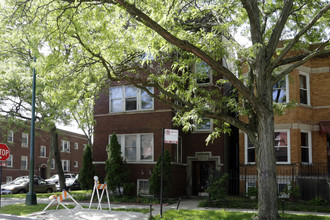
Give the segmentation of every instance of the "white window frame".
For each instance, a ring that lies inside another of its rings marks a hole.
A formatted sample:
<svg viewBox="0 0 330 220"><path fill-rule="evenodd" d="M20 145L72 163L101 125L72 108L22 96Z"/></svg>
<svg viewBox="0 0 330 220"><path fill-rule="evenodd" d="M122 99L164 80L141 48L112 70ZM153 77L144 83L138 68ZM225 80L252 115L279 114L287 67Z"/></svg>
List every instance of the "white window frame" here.
<svg viewBox="0 0 330 220"><path fill-rule="evenodd" d="M86 144L83 144L83 150L84 152L87 146Z"/></svg>
<svg viewBox="0 0 330 220"><path fill-rule="evenodd" d="M47 150L46 146L40 146L40 157L41 157L45 158L47 155Z"/></svg>
<svg viewBox="0 0 330 220"><path fill-rule="evenodd" d="M29 139L29 135L26 133L22 133L21 146L22 147L28 147L29 145L28 146ZM23 139L26 139L26 142L23 142ZM23 137L24 136L26 137Z"/></svg>
<svg viewBox="0 0 330 220"><path fill-rule="evenodd" d="M78 166L78 161L74 161L74 167L77 168Z"/></svg>
<svg viewBox="0 0 330 220"><path fill-rule="evenodd" d="M61 152L70 152L70 141L62 140L61 141Z"/></svg>
<svg viewBox="0 0 330 220"><path fill-rule="evenodd" d="M13 167L13 155L9 155L8 159L6 160L7 166L8 167ZM9 160L11 163L8 163Z"/></svg>
<svg viewBox="0 0 330 220"><path fill-rule="evenodd" d="M311 131L303 130L301 130L301 133L307 133L308 141L308 146L302 146L301 144L301 148L308 148L309 163L308 161L308 163L304 162L303 163L301 158L301 163L306 164L312 164L312 138Z"/></svg>
<svg viewBox="0 0 330 220"><path fill-rule="evenodd" d="M284 130L276 130L273 132L287 132L287 147L286 145L287 149L287 161L285 162L280 162L276 161L276 164L290 164L291 162L291 148L290 144L291 146L290 142L291 144L290 139L290 130L286 129L282 129ZM273 146L276 147L286 147L284 146Z"/></svg>
<svg viewBox="0 0 330 220"><path fill-rule="evenodd" d="M56 165L55 164L55 159L52 159L51 164L51 169L54 170Z"/></svg>
<svg viewBox="0 0 330 220"><path fill-rule="evenodd" d="M286 98L286 102L278 102L281 103L288 103L289 101L289 80L287 75L286 77L281 80L285 79L285 88L286 92L285 90ZM274 88L273 86L273 93L275 89ZM274 99L273 100L275 103ZM276 90L278 90L277 88Z"/></svg>
<svg viewBox="0 0 330 220"><path fill-rule="evenodd" d="M253 162L248 162L248 137L246 133L244 133L244 140L245 156L245 164L255 164L255 161ZM256 160L256 155L255 156L255 160ZM255 152L256 153L256 149ZM255 150L255 147L254 148Z"/></svg>
<svg viewBox="0 0 330 220"><path fill-rule="evenodd" d="M175 145L173 146L176 146L175 149L176 152L173 153L177 156L173 158L177 158L176 159L174 162L178 163L182 163L182 137L179 137L178 143Z"/></svg>
<svg viewBox="0 0 330 220"><path fill-rule="evenodd" d="M21 156L21 170L28 170L28 157L26 156ZM26 166L25 168L22 164L23 161L26 161Z"/></svg>
<svg viewBox="0 0 330 220"><path fill-rule="evenodd" d="M122 157L125 159L126 159L127 163L136 163L153 162L154 160L154 134L152 133L140 133L138 134L116 134L118 141L121 146ZM129 160L126 158L125 151L125 136L136 136L136 160ZM146 159L142 160L141 157L141 136L143 135L151 135L152 141L151 159ZM111 136L110 134L108 138L108 142L110 145Z"/></svg>
<svg viewBox="0 0 330 220"><path fill-rule="evenodd" d="M280 190L279 186L281 185L279 184L288 185L286 186L290 187L290 182L289 182L286 180L280 180L283 178L279 177L277 179L277 186L278 194L278 198L287 198L285 199L289 198L289 195L285 193L281 193Z"/></svg>
<svg viewBox="0 0 330 220"><path fill-rule="evenodd" d="M6 183L11 182L13 180L12 177L13 176L6 176Z"/></svg>
<svg viewBox="0 0 330 220"><path fill-rule="evenodd" d="M246 186L245 184L246 188L246 196L249 188L249 187L253 187L257 188L257 184L256 181L246 181Z"/></svg>
<svg viewBox="0 0 330 220"><path fill-rule="evenodd" d="M212 69L213 68L209 67L210 68L209 73L209 82L204 83L202 82L199 83L198 80L200 79L196 79L197 84L201 86L203 86L212 85L213 83L213 78ZM193 70L192 70L195 75L196 72L196 66L199 64L204 63L205 65L209 65L207 64L203 61L201 61L197 63L196 61L193 66Z"/></svg>
<svg viewBox="0 0 330 220"><path fill-rule="evenodd" d="M300 70L299 74L299 78L298 82L299 88L299 101L300 105L310 106L311 105L310 102L310 78L308 73L302 72ZM306 77L306 85L307 89L306 87L307 93L307 104L303 103L300 102L300 89L301 91L300 84L300 75L302 75Z"/></svg>
<svg viewBox="0 0 330 220"><path fill-rule="evenodd" d="M70 171L70 160L61 160L63 171L66 172Z"/></svg>
<svg viewBox="0 0 330 220"><path fill-rule="evenodd" d="M121 86L111 87L109 90L109 112L112 113L132 112L143 111L147 111L154 110L154 99L153 97L149 97L151 98L151 108L149 109L143 109L142 106L142 93L145 91L135 87L137 90L137 94L136 99L137 105L135 110L126 110L126 98L130 98L128 97L126 97L126 87L133 87L135 86L127 85L125 86ZM121 98L117 98L113 100L121 100L121 111L119 111L113 112L112 107L112 101L111 92L111 88L121 88ZM149 90L152 93L154 93L154 88L150 86Z"/></svg>
<svg viewBox="0 0 330 220"><path fill-rule="evenodd" d="M76 141L74 144L74 149L78 150L79 149L79 145Z"/></svg>
<svg viewBox="0 0 330 220"><path fill-rule="evenodd" d="M211 132L213 129L213 120L211 118L203 117L202 120L206 120L209 119L210 121L210 128L204 129L198 128L198 124L199 125L198 123L195 123L195 127L194 132ZM203 123L200 123L200 125L201 124Z"/></svg>
<svg viewBox="0 0 330 220"><path fill-rule="evenodd" d="M140 189L141 182L148 182L150 184L149 180L147 179L137 179L137 195L140 196L150 196L151 195L149 191L149 187L148 189L148 193L146 194L140 194L139 188Z"/></svg>
<svg viewBox="0 0 330 220"><path fill-rule="evenodd" d="M11 129L8 133L7 142L9 143L13 143L14 141L14 133Z"/></svg>

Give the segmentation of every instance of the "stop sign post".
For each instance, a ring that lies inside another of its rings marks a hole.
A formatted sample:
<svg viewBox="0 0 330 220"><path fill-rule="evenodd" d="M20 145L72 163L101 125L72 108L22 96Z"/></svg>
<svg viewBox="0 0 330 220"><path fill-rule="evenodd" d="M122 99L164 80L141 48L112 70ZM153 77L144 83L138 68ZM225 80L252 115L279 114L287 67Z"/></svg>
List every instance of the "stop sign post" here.
<svg viewBox="0 0 330 220"><path fill-rule="evenodd" d="M9 157L10 155L10 151L8 147L7 146L7 145L0 143L0 162L6 161ZM0 166L0 183L2 179L2 166ZM0 208L1 206L1 192L0 194ZM1 183L0 185L0 192L1 190Z"/></svg>
<svg viewBox="0 0 330 220"><path fill-rule="evenodd" d="M0 161L5 161L9 158L10 154L10 150L9 149L7 146L7 145L0 143Z"/></svg>

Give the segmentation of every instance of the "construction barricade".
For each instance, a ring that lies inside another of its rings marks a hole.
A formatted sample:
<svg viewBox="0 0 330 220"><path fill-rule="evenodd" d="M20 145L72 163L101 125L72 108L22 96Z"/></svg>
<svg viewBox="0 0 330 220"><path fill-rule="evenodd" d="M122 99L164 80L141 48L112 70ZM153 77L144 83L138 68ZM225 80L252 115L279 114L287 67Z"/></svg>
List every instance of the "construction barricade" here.
<svg viewBox="0 0 330 220"><path fill-rule="evenodd" d="M98 178L96 175L94 178L94 185L92 195L89 206L89 209L91 209L91 207L95 193L97 194L98 205L97 206L97 210L102 210L102 208L101 204L104 193L106 194L108 205L109 211L111 211L111 209L109 195L106 183L102 184L99 183ZM103 190L102 191L100 196L99 190Z"/></svg>
<svg viewBox="0 0 330 220"><path fill-rule="evenodd" d="M59 205L61 205L66 209L72 213L73 212L77 211L79 209L83 209L83 208L69 193L65 190L64 189L60 195L53 195L48 198L51 199L51 202L47 205L43 211L44 212L55 202L57 202L57 205L56 209L58 209ZM74 208L75 209L70 209L62 202L69 197L76 205Z"/></svg>

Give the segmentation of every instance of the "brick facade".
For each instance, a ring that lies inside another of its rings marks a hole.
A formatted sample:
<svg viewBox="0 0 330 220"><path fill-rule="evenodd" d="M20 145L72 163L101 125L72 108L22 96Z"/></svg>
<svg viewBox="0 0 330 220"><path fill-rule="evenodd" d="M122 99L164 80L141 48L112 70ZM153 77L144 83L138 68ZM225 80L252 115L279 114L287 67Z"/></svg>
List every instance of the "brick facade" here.
<svg viewBox="0 0 330 220"><path fill-rule="evenodd" d="M2 177L1 182L5 182L11 179L14 179L21 176L29 175L30 163L30 131L24 130L17 128L13 128L13 141L9 143L7 139L7 135L2 132L10 132L11 130L2 131L0 134L0 142L6 144L10 150L10 154L12 157L12 167L2 167ZM86 137L83 135L63 130L58 129L58 138L59 150L61 150L61 141L64 140L70 142L70 151L66 152L61 152L61 160L69 160L69 170L65 172L68 172L78 174L81 168L82 164L82 160L84 145L88 144ZM39 129L35 129L34 154L34 174L43 178L47 178L46 173L47 163L50 151L50 136L49 132ZM22 146L22 133L26 133L28 137L28 146ZM27 168L21 167L21 156L27 156ZM41 146L44 146L46 150L45 155L41 155ZM51 169L51 175L55 174L57 173L56 169ZM76 142L78 144L78 148L74 147Z"/></svg>
<svg viewBox="0 0 330 220"><path fill-rule="evenodd" d="M322 172L329 172L327 169L330 157L329 144L329 133L320 133L320 122L330 120L330 57L319 57L311 60L299 67L289 74L288 80L289 84L287 87L289 90L289 99L297 102L298 103L295 107L287 109L284 115L280 115L275 116L275 130L288 130L290 134L289 138L290 142L290 160L288 164L278 164L278 169L285 170L290 170L293 166L299 175L301 165L313 165L313 166L322 164ZM302 163L301 132L305 132L310 133L311 140L309 148L311 149L311 156L308 163ZM308 91L310 102L309 104L300 104L300 96L299 75L301 74L307 76L309 87L309 91ZM247 165L245 159L245 152L244 134L241 132L239 136L239 142L240 162L241 170L245 167L251 168L251 165ZM241 192L245 191L244 183L241 182ZM256 169L253 165L251 169Z"/></svg>
<svg viewBox="0 0 330 220"><path fill-rule="evenodd" d="M109 137L114 131L118 135L140 134L149 133L153 134L153 160L148 162L128 162L128 166L131 171L132 182L137 185L139 180L148 180L158 159L161 154L162 136L162 129L176 129L172 123L172 119L174 112L171 107L156 100L153 101L153 110L138 111L114 113L109 113L109 89L105 89L96 102L94 116L96 121L95 130L95 136L93 148L93 152L94 160L97 165L97 170L98 174L102 179L105 176L104 163L107 158L106 147L109 142ZM192 192L192 186L194 182L192 179L192 165L195 161L202 161L207 165L208 162L214 163L217 169L221 169L223 161L224 151L223 139L221 138L206 146L205 140L209 133L197 132L184 133L179 128L179 135L182 141L182 161L176 161L172 162L173 178L174 179L170 196L194 195L198 192ZM169 151L173 160L175 152L176 145L169 144L165 144L164 148Z"/></svg>

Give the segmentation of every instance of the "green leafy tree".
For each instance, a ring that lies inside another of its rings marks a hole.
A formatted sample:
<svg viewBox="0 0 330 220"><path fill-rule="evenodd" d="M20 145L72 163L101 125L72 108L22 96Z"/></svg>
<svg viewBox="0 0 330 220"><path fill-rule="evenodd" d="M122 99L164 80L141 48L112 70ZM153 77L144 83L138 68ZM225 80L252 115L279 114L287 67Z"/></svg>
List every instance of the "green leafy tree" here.
<svg viewBox="0 0 330 220"><path fill-rule="evenodd" d="M162 156L160 155L156 164L153 169L152 175L151 176L149 180L149 192L155 195L158 196L160 195L161 181L161 166ZM168 194L170 192L172 184L172 172L171 159L170 154L168 150L165 150L164 155L164 159L163 170L164 174L163 179L163 189L164 194Z"/></svg>
<svg viewBox="0 0 330 220"><path fill-rule="evenodd" d="M117 135L114 133L111 137L110 141L110 145L107 146L108 158L106 161L106 175L105 180L111 190L116 191L118 192L121 197L123 193L122 190L123 189L125 194L125 187L130 185L127 185L129 181L130 177L130 174L126 163L121 155L121 147L119 143L118 142Z"/></svg>
<svg viewBox="0 0 330 220"><path fill-rule="evenodd" d="M79 173L79 175L78 180L82 189L86 190L93 189L94 183L95 169L95 165L91 162L93 162L92 150L90 146L88 145L87 145L84 151L84 153L82 163L82 167Z"/></svg>
<svg viewBox="0 0 330 220"><path fill-rule="evenodd" d="M59 72L80 72L83 67L93 68L93 74L98 80L106 74L111 82L122 81L140 88L155 98L173 106L177 110L174 120L185 129L189 130L204 117L212 118L218 125L207 140L218 137L224 132L229 132L229 123L245 132L256 149L256 163L258 170L258 219L279 219L277 201L276 164L274 149L274 116L277 111L285 109L286 104L273 104L272 87L295 69L309 60L320 55L329 55L329 39L330 5L329 1L291 0L258 1L254 0L215 0L177 1L169 0L159 1L155 0L139 1L117 0L43 0L17 1L13 0L1 3L1 42L9 42L14 47L22 38L22 34L27 32L36 38L30 42L46 42L52 50L46 65L52 69L49 75L55 78ZM213 88L199 86L196 79L205 78L205 73L191 71L191 66L203 62L211 68L214 79L225 79L213 81ZM240 98L239 104L235 94L223 97L222 88L229 82ZM236 32L248 38L250 43L248 46L241 44L243 40L236 40ZM240 70L243 63L247 68L247 73L242 75ZM307 45L316 42L326 42L312 48ZM247 116L245 121L233 116L238 114ZM154 94L147 89L153 86L158 92ZM14 35L8 35L7 31L15 31ZM156 65L147 65L153 61ZM240 55L235 56L235 50Z"/></svg>

